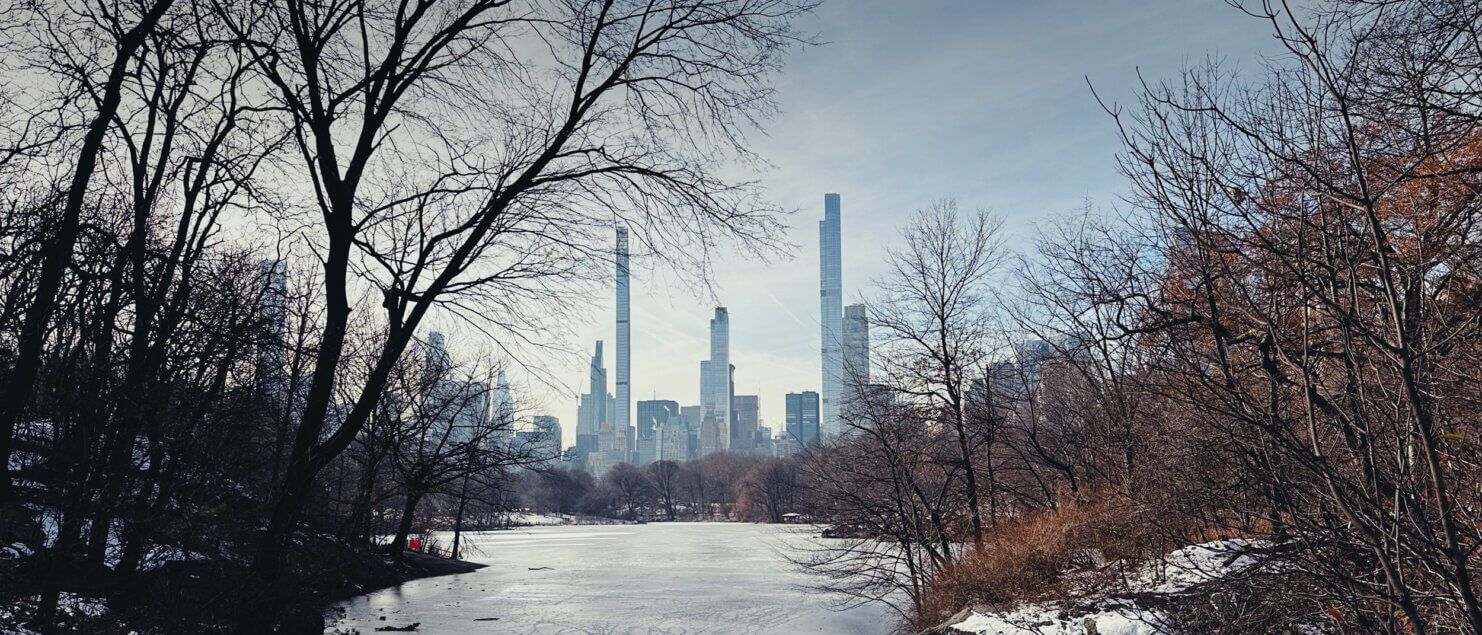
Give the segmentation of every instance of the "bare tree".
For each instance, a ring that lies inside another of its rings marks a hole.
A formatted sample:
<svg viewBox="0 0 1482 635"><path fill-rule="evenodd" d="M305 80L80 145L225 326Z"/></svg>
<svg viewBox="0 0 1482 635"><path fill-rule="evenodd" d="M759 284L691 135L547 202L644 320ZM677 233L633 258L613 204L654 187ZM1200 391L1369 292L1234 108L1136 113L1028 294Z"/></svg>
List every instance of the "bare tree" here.
<svg viewBox="0 0 1482 635"><path fill-rule="evenodd" d="M1120 333L1152 353L1147 372L1177 406L1192 410L1193 432L1229 450L1212 456L1247 483L1242 490L1260 501L1211 516L1247 526L1253 514L1292 550L1292 570L1323 586L1360 629L1382 631L1482 630L1482 609L1476 597L1476 497L1469 439L1474 427L1461 411L1475 401L1477 386L1470 371L1477 328L1477 145L1479 112L1467 86L1475 85L1478 11L1471 5L1384 2L1337 4L1309 19L1296 19L1286 5L1253 8L1293 56L1256 84L1241 84L1217 67L1190 70L1179 84L1151 86L1136 111L1119 117L1127 146L1121 166L1135 188L1135 202L1150 217L1149 231L1134 234L1132 254L1157 253L1155 261L1124 256L1107 269L1083 258L1074 275L1104 283L1083 294ZM1145 279L1125 274L1156 267Z"/></svg>
<svg viewBox="0 0 1482 635"><path fill-rule="evenodd" d="M794 461L772 458L759 463L749 470L743 481L741 494L746 500L744 507L760 511L766 521L773 523L783 523L785 514L797 512L801 507L803 485L798 464Z"/></svg>
<svg viewBox="0 0 1482 635"><path fill-rule="evenodd" d="M324 332L284 480L248 588L270 589L316 474L349 445L366 422L393 366L429 312L439 305L458 312L479 299L478 322L527 339L539 330L537 301L558 297L559 285L591 273L591 255L606 249L607 229L619 221L630 226L642 244L686 247L655 251L695 257L702 266L718 238L736 238L747 248L766 246L778 228L770 208L757 202L749 185L720 182L712 169L726 157L750 159L741 133L771 111L771 90L764 82L783 49L798 41L788 23L811 3L791 0L683 0L664 4L578 1L528 6L506 0L444 0L390 13L362 1L321 8L293 0L220 6L283 111L293 118L299 164L291 175L312 186L311 203L320 221L309 241L322 257L325 301ZM342 423L329 427L325 416L346 338L352 293L361 288L380 297L388 336ZM244 617L261 618L259 597L244 601Z"/></svg>
<svg viewBox="0 0 1482 635"><path fill-rule="evenodd" d="M72 263L88 191L103 151L105 138L118 112L131 65L175 0L157 0L138 4L126 3L116 5L117 11L73 11L63 3L39 5L36 24L46 24L54 10L59 14L70 14L82 22L76 27L111 45L101 67L93 59L76 59L74 64L62 63L56 70L63 80L62 92L72 97L84 95L95 98L96 111L78 117L84 119L86 132L76 153L57 222L40 244L40 265L27 309L19 330L17 351L0 400L0 456L7 472L16 421L30 402L37 374L40 370L47 333L68 266ZM35 40L23 39L38 49L54 51L64 58L78 52L74 40L56 40L48 29L38 28ZM22 146L4 149L6 159L14 159L36 140L25 136L18 141ZM10 478L0 479L0 503L9 503ZM76 122L65 120L58 125L69 126ZM34 51L15 51L23 56Z"/></svg>
<svg viewBox="0 0 1482 635"><path fill-rule="evenodd" d="M642 519L645 515L645 509L652 491L652 485L644 471L628 463L622 463L615 466L602 476L600 483L602 487L609 490L620 505L619 514L623 517L631 519Z"/></svg>
<svg viewBox="0 0 1482 635"><path fill-rule="evenodd" d="M871 327L883 340L874 355L883 376L879 382L901 395L938 410L955 437L956 459L972 525L972 541L981 547L983 531L982 510L986 501L990 516L996 515L990 483L980 483L980 457L991 437L992 423L989 419L970 419L969 394L994 350L992 282L1007 253L1001 245L1001 223L983 210L965 220L959 215L955 201L945 200L917 213L902 232L905 245L888 253L889 273L877 283L881 297L869 305Z"/></svg>
<svg viewBox="0 0 1482 635"><path fill-rule="evenodd" d="M680 467L675 461L661 460L648 465L645 469L648 477L652 484L655 496L663 508L666 519L672 521L676 519L676 504L679 500L680 490Z"/></svg>
<svg viewBox="0 0 1482 635"><path fill-rule="evenodd" d="M963 539L972 532L970 507L960 483L962 462L955 457L957 438L950 428L933 426L936 410L911 403L910 396L879 388L865 393L843 417L848 429L842 442L812 453L804 464L806 477L814 489L813 515L831 528L824 536L842 539L802 545L788 556L798 566L814 575L816 588L845 595L851 603L878 602L890 607L907 619L920 612L928 584L939 571L958 556Z"/></svg>

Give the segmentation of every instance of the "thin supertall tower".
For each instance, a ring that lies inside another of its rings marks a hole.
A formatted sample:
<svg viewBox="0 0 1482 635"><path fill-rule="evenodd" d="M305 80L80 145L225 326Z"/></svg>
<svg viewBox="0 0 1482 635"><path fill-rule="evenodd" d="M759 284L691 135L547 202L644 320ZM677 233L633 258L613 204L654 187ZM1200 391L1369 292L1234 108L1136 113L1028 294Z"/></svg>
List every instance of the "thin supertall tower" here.
<svg viewBox="0 0 1482 635"><path fill-rule="evenodd" d="M616 234L616 324L617 337L616 358L615 411L612 416L614 430L629 430L628 438L632 439L631 429L630 358L631 351L630 332L629 259L628 230L624 227L617 227Z"/></svg>
<svg viewBox="0 0 1482 635"><path fill-rule="evenodd" d="M701 448L702 455L726 451L729 446L729 438L731 402L731 365L729 359L729 317L726 307L715 307L714 317L710 323L710 359L701 361L701 397L702 401Z"/></svg>
<svg viewBox="0 0 1482 635"><path fill-rule="evenodd" d="M819 224L820 248L822 397L821 410L821 436L826 440L837 438L841 432L839 415L844 377L842 346L843 325L840 220L840 199L837 193L826 193L825 198L825 218Z"/></svg>

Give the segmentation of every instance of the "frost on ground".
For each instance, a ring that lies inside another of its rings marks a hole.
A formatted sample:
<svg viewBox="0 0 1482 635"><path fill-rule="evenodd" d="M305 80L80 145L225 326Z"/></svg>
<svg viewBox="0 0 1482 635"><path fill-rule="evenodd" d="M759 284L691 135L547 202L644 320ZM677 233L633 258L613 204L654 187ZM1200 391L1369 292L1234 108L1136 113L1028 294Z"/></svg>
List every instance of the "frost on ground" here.
<svg viewBox="0 0 1482 635"><path fill-rule="evenodd" d="M1124 587L1087 595L1074 607L1050 603L1025 603L1005 612L972 611L966 618L952 625L952 630L979 635L1147 635L1174 631L1165 613L1150 606L1157 604L1158 596L1172 596L1183 593L1200 584L1254 571L1261 561L1256 554L1268 544L1262 542L1234 539L1192 545L1170 553L1159 562L1146 563L1131 572Z"/></svg>

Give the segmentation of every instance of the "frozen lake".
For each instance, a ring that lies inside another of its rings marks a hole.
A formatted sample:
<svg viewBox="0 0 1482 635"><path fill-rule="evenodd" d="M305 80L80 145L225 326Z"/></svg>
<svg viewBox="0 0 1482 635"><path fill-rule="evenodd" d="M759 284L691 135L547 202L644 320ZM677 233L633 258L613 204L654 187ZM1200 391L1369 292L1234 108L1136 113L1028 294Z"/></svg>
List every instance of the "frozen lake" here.
<svg viewBox="0 0 1482 635"><path fill-rule="evenodd" d="M342 602L343 617L331 612L328 632L355 630L367 635L384 626L403 626L420 621L419 633L648 633L673 635L699 633L889 633L897 622L894 613L876 604L843 611L831 611L837 598L799 587L811 580L791 567L778 550L798 539L798 527L739 523L658 523L643 525L542 527L465 535L472 548L464 557L489 566L472 573L417 580Z"/></svg>

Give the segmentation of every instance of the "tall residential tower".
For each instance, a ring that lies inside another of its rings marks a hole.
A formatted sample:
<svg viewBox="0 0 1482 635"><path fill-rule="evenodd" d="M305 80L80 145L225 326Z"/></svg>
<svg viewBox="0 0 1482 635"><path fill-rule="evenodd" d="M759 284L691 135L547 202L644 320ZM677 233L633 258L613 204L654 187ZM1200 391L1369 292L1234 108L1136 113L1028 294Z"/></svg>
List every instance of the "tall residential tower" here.
<svg viewBox="0 0 1482 635"><path fill-rule="evenodd" d="M616 236L616 327L617 331L615 401L616 411L610 414L615 430L627 430L629 440L634 439L631 428L630 361L631 348L630 341L629 261L628 230L618 226Z"/></svg>
<svg viewBox="0 0 1482 635"><path fill-rule="evenodd" d="M731 410L731 366L729 360L729 325L728 312L725 307L716 307L714 317L710 323L710 359L701 362L701 456L728 450Z"/></svg>
<svg viewBox="0 0 1482 635"><path fill-rule="evenodd" d="M838 413L843 390L842 319L842 292L840 206L839 194L829 192L825 197L825 219L819 223L820 249L822 390L821 419L821 436L826 440L835 439L841 431Z"/></svg>
<svg viewBox="0 0 1482 635"><path fill-rule="evenodd" d="M843 372L843 395L840 402L840 411L844 417L852 418L858 414L853 411L870 379L870 360L868 323L865 304L854 304L844 308L842 342Z"/></svg>

